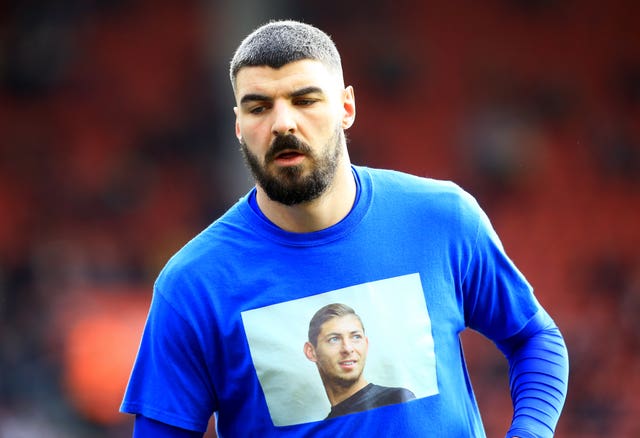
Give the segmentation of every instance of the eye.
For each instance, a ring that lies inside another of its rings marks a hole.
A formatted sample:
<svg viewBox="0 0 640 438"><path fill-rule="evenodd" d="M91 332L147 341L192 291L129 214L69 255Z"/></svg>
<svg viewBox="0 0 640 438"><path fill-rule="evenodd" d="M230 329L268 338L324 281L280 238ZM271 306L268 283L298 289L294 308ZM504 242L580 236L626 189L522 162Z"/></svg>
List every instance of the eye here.
<svg viewBox="0 0 640 438"><path fill-rule="evenodd" d="M313 104L318 101L316 99L306 98L299 98L301 99L296 99L294 103L299 106L309 106Z"/></svg>
<svg viewBox="0 0 640 438"><path fill-rule="evenodd" d="M249 110L249 113L258 115L266 110L266 106L262 105L258 106L251 107Z"/></svg>
<svg viewBox="0 0 640 438"><path fill-rule="evenodd" d="M327 342L330 344L335 344L339 342L340 338L337 336L332 336L327 339Z"/></svg>

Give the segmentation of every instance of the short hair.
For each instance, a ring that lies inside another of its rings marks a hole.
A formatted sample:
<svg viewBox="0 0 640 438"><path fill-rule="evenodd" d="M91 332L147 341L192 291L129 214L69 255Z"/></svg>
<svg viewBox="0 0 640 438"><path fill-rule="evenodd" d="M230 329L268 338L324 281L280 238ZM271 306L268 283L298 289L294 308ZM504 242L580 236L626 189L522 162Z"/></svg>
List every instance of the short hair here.
<svg viewBox="0 0 640 438"><path fill-rule="evenodd" d="M310 321L308 333L308 340L315 348L317 345L317 340L323 324L332 318L343 317L349 315L354 315L360 323L364 333L364 326L361 319L352 308L345 304L339 303L333 303L323 307L316 312Z"/></svg>
<svg viewBox="0 0 640 438"><path fill-rule="evenodd" d="M256 29L243 40L237 49L230 63L230 77L232 85L235 91L237 73L244 67L253 66L266 66L277 69L292 62L308 59L321 62L331 72L337 74L342 81L342 67L339 52L329 35L317 28L308 24L291 20L280 20L267 23Z"/></svg>

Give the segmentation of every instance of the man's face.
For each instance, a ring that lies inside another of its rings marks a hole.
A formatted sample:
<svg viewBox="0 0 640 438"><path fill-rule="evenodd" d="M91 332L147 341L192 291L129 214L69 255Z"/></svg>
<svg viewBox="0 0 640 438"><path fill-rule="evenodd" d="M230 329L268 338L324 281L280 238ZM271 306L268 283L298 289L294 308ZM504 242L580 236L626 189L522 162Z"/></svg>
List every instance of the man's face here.
<svg viewBox="0 0 640 438"><path fill-rule="evenodd" d="M345 143L343 130L350 126L356 113L351 86L344 90L340 79L329 71L319 61L303 60L288 64L278 69L262 66L241 68L236 78L236 134L241 143L244 156L258 184L272 200L288 205L309 201L321 195L331 183L344 152Z"/></svg>
<svg viewBox="0 0 640 438"><path fill-rule="evenodd" d="M368 348L368 340L365 336L361 322L356 315L348 315L341 317L335 317L327 321L322 325L317 341L317 346L313 348L310 359L315 361L324 382L344 387L349 387L358 382L362 376L365 365Z"/></svg>

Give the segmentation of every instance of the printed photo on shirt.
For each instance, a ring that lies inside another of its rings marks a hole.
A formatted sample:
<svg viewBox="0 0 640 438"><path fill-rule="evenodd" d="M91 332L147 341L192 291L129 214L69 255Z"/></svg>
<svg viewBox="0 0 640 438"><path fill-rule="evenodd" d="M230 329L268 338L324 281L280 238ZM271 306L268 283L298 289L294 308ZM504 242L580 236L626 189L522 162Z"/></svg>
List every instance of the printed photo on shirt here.
<svg viewBox="0 0 640 438"><path fill-rule="evenodd" d="M281 426L319 421L438 394L434 348L430 320L419 275L412 274L363 284L243 312L242 317L255 369L274 425Z"/></svg>

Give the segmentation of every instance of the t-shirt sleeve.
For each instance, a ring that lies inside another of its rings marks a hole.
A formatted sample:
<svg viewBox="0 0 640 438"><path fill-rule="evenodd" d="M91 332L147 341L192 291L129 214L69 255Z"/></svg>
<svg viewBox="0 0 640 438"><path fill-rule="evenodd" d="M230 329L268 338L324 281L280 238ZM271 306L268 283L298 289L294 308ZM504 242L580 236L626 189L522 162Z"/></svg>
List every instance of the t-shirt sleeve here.
<svg viewBox="0 0 640 438"><path fill-rule="evenodd" d="M533 289L505 252L503 246L486 215L473 199L467 207L466 217L476 219L468 224L470 239L469 247L471 248L462 280L465 322L467 326L481 333L495 342L508 338L516 334L531 321L541 308L533 293ZM475 222L475 227L471 226Z"/></svg>
<svg viewBox="0 0 640 438"><path fill-rule="evenodd" d="M206 361L202 346L202 340L198 337L197 332L163 296L156 288L152 301L139 349L121 407L121 412L136 414L174 426L185 429L204 432L210 417L216 408L215 395L208 376Z"/></svg>
<svg viewBox="0 0 640 438"><path fill-rule="evenodd" d="M568 368L566 347L558 328L534 296L532 288L507 255L487 216L477 206L478 222L476 235L463 284L465 303L464 307L466 324L494 341L507 358L510 366L510 386L514 409L513 424L507 436L542 437L552 436L566 396Z"/></svg>
<svg viewBox="0 0 640 438"><path fill-rule="evenodd" d="M203 434L204 433L200 432L183 429L153 420L141 415L137 415L134 423L133 438L147 438L151 437L156 438L202 438Z"/></svg>

